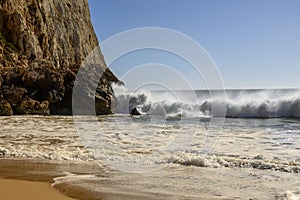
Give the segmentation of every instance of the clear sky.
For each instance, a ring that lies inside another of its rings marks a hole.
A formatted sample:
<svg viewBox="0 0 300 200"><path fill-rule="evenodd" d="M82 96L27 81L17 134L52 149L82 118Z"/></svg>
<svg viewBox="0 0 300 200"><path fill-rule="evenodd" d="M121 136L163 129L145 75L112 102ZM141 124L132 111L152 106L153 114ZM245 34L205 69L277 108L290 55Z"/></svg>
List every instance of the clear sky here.
<svg viewBox="0 0 300 200"><path fill-rule="evenodd" d="M145 27L160 27L173 29L183 33L194 39L205 48L218 67L224 82L225 88L300 88L300 0L89 0L92 21L100 43L115 34L129 29ZM156 55L156 60L151 59L155 53L147 51L133 55L128 55L129 59L121 59L110 66L115 74L120 77L133 66L153 62L159 62ZM197 83L192 71L178 60L176 69L181 68L190 80L195 88L203 88L202 83ZM166 63L172 65L176 59L172 59L172 63ZM181 89L178 85L174 88Z"/></svg>

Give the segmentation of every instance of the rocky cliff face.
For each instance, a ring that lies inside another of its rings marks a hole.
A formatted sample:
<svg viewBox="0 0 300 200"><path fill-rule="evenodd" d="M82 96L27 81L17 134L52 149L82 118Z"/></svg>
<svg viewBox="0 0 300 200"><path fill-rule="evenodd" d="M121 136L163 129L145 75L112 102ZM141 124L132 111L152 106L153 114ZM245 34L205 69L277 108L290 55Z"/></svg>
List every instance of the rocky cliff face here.
<svg viewBox="0 0 300 200"><path fill-rule="evenodd" d="M98 45L98 41L91 23L89 9L87 0L0 0L0 111L0 115L23 114L71 114L72 90L77 71L85 57ZM102 105L95 108L98 114L111 114L111 103L113 96L113 92L111 86L111 82L118 82L118 80L110 71L106 66L102 54L101 58L100 66L104 73L98 85L95 100L97 105Z"/></svg>

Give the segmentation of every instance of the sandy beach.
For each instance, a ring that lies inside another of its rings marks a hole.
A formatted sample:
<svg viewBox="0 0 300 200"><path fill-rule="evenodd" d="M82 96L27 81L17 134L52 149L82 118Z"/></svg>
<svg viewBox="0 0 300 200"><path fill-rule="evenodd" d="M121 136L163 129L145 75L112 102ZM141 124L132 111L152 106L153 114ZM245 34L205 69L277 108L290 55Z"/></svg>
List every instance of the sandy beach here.
<svg viewBox="0 0 300 200"><path fill-rule="evenodd" d="M41 200L39 199L48 200L69 200L74 199L64 195L58 191L53 188L51 188L49 183L44 182L26 181L20 180L0 179L0 189L1 199L10 200L20 199L27 200Z"/></svg>
<svg viewBox="0 0 300 200"><path fill-rule="evenodd" d="M99 162L103 165L100 165L87 149L80 146L80 139L76 133L71 117L41 117L17 116L1 118L2 129L0 133L0 149L6 151L5 155L0 156L0 178L7 180L35 181L32 183L42 183L41 187L46 188L45 196L51 193L58 191L62 194L75 199L126 200L166 200L183 199L187 200L212 199L273 199L282 200L288 193L300 197L299 185L300 181L299 148L299 122L295 120L259 120L227 119L226 132L219 137L218 144L214 149L216 154L203 157L194 154L200 145L202 128L190 148L191 152L179 153L165 152L161 154L145 154L150 147L163 141L168 140L168 136L176 132L175 121L169 121L162 133L159 124L148 127L143 119L136 118L146 135L150 132L158 133L149 139L141 138L139 151L127 151L136 150L134 137L139 135L126 133L136 133L133 125L127 122L127 116L109 116L101 119L102 127L112 131L107 133L108 142L116 142L118 149L112 148L106 148L100 155ZM118 170L122 165L139 157L146 164L153 164L153 160L162 163L165 167L158 170L141 173L131 173ZM16 189L5 182L2 189L12 195L17 194ZM39 187L29 185L25 182L17 183L26 184L27 192L36 195L35 189ZM117 163L114 167L106 166L108 158L116 158ZM122 126L124 130L115 129L115 120ZM97 144L103 144L101 138L94 137ZM133 141L132 146L126 146L128 141ZM193 121L187 123L187 127L193 125ZM43 189L37 189L39 193ZM26 195L22 195L23 200Z"/></svg>
<svg viewBox="0 0 300 200"><path fill-rule="evenodd" d="M300 175L267 170L245 169L219 168L180 167L176 165L165 168L156 172L141 174L125 174L112 171L106 171L94 162L55 161L38 159L10 158L0 158L0 189L1 199L10 200L16 199L33 200L38 199L53 200L78 199L137 200L141 199L148 200L157 200L182 199L195 199L199 200L218 199L245 199L245 197L250 199L254 197L260 199L294 199L292 198L284 198L289 189L297 193L292 194L298 198L299 193L295 190ZM162 183L168 183L174 181L174 177L179 178L180 182L176 182L176 186L172 187ZM185 194L187 190L190 191L189 195ZM184 185L190 185L186 188Z"/></svg>
<svg viewBox="0 0 300 200"><path fill-rule="evenodd" d="M213 200L300 200L300 25L300 0L208 1L123 1L61 0L0 0L0 200Z"/></svg>
<svg viewBox="0 0 300 200"><path fill-rule="evenodd" d="M29 200L41 199L48 200L60 200L81 199L85 196L84 192L79 190L76 192L71 192L63 188L59 191L58 189L54 189L51 185L55 177L64 176L65 172L80 174L88 173L92 173L99 172L101 169L94 163L89 164L87 163L73 162L69 162L65 161L63 162L38 159L10 158L0 158L0 189L1 199L10 200L20 199ZM69 196L75 197L73 198L67 196Z"/></svg>

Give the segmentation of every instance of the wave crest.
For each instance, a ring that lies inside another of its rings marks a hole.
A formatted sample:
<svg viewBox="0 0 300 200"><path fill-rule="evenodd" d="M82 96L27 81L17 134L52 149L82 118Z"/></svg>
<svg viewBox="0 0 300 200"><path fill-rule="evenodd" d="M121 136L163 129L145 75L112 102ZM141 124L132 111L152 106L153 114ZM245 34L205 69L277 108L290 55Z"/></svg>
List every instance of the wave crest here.
<svg viewBox="0 0 300 200"><path fill-rule="evenodd" d="M209 91L145 91L136 91L132 92L123 87L118 86L114 86L115 95L117 99L118 103L116 110L117 113L128 114L135 108L142 114L158 115L163 116L205 117L211 117L212 102L210 98ZM225 104L221 97L213 102L215 106L221 106L226 105L226 116L212 116L215 117L246 118L300 118L300 90L230 90L226 91L226 100Z"/></svg>

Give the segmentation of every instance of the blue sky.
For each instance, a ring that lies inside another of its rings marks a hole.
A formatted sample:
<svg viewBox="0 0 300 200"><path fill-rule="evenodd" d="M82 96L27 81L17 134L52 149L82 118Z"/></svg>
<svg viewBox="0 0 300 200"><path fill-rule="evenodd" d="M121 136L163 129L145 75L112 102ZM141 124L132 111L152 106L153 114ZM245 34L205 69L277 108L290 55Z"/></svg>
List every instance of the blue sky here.
<svg viewBox="0 0 300 200"><path fill-rule="evenodd" d="M96 33L100 42L120 32L135 28L148 27L160 27L172 29L183 33L194 39L205 48L218 67L224 82L225 88L300 88L300 0L89 0L92 20ZM120 77L137 65L169 59L173 61L161 63L167 64L185 74L195 89L206 87L203 83L184 62L175 59L165 54L165 59L159 52L145 51L129 54L121 58L110 66L115 74ZM184 89L179 86L174 83L174 89ZM165 75L160 78L166 79Z"/></svg>

